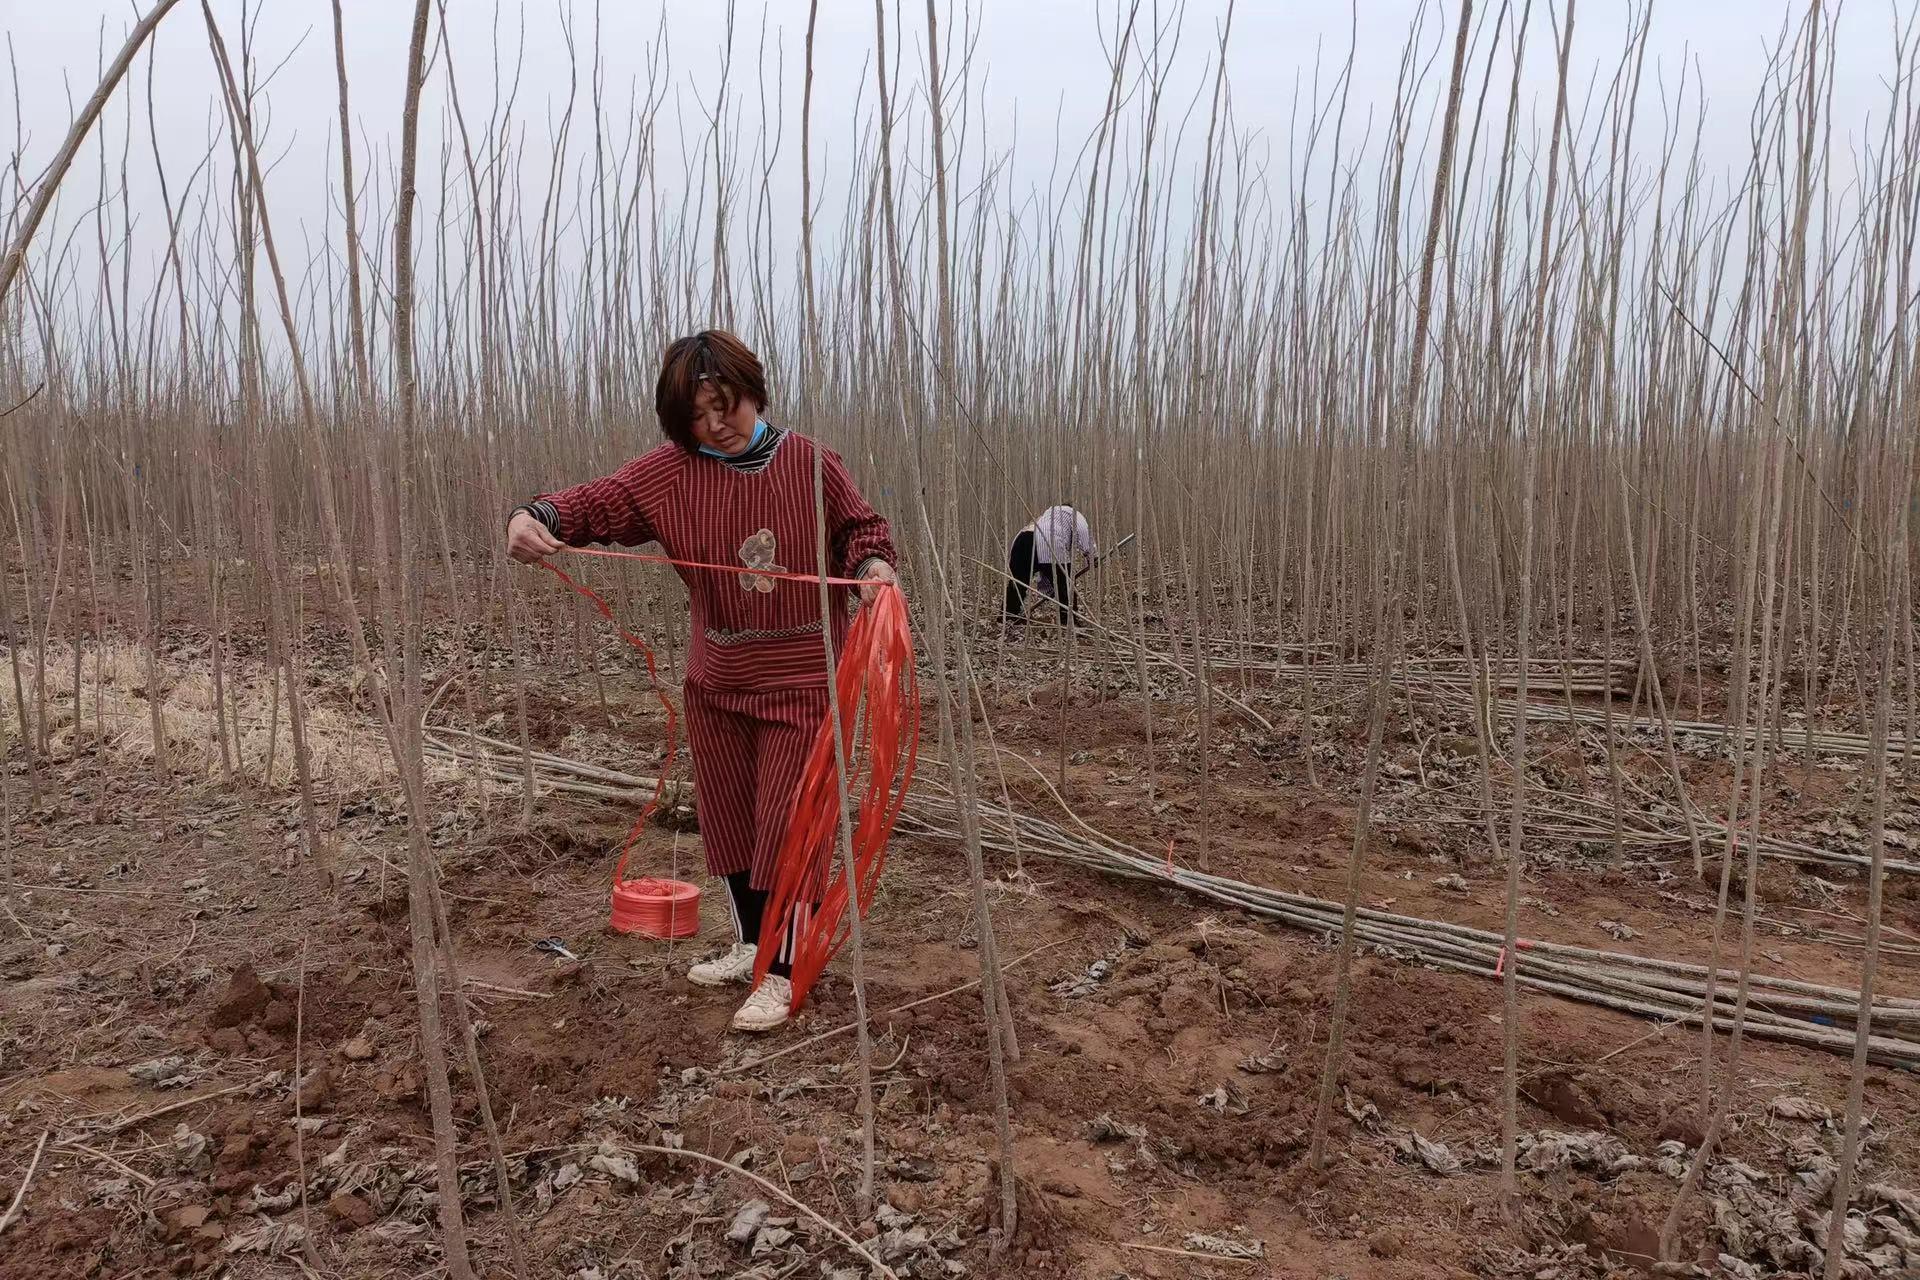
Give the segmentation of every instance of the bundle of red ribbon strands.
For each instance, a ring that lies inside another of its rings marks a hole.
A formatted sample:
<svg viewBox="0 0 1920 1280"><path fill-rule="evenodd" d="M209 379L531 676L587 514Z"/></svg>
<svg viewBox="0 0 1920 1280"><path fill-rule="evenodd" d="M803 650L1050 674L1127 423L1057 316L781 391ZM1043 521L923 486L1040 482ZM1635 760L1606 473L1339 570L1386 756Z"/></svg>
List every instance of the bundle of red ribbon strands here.
<svg viewBox="0 0 1920 1280"><path fill-rule="evenodd" d="M798 1012L818 977L852 934L846 906L853 900L862 919L870 909L883 869L889 840L912 781L917 756L920 710L912 639L903 595L889 585L856 613L837 661L833 692L843 736L849 804L858 806L852 841L853 878L850 884L845 859L836 856L841 817L832 714L823 720L806 761L778 858L763 923L754 978L755 986L764 979L790 915L799 913L792 957L792 1011ZM661 687L653 648L620 624L605 600L552 563L540 565L589 601L644 658L654 691L666 714L666 752L654 793L624 840L613 876L614 918L640 923L640 910L666 915L642 930L655 936L689 936L698 922L687 920L686 894L675 895L672 881L623 878L631 850L662 801L677 750L677 713ZM663 556L581 549L582 553L719 572L754 573L790 582L820 584L821 577L673 560ZM822 900L809 910L807 889L821 882L823 866L828 868ZM828 577L829 586L860 587L859 581Z"/></svg>

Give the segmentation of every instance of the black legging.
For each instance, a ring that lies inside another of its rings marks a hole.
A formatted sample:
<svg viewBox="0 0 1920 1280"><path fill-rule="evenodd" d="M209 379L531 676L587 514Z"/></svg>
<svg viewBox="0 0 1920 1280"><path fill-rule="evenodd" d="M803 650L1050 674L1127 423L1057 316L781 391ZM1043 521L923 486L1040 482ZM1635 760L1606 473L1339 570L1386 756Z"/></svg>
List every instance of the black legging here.
<svg viewBox="0 0 1920 1280"><path fill-rule="evenodd" d="M1027 592L1037 576L1047 582L1058 605L1061 623L1065 624L1075 620L1072 598L1072 574L1067 567L1055 564L1039 564L1035 562L1033 530L1023 530L1014 538L1009 555L1009 575L1003 607L1003 621L1012 623L1025 617Z"/></svg>
<svg viewBox="0 0 1920 1280"><path fill-rule="evenodd" d="M728 873L724 878L733 912L737 938L742 944L757 945L762 931L766 906L770 898L770 891L753 889L750 884L750 871ZM793 951L796 940L794 934L794 916L790 916L780 947L769 966L769 972L775 976L791 978ZM818 904L812 904L804 910L817 910Z"/></svg>

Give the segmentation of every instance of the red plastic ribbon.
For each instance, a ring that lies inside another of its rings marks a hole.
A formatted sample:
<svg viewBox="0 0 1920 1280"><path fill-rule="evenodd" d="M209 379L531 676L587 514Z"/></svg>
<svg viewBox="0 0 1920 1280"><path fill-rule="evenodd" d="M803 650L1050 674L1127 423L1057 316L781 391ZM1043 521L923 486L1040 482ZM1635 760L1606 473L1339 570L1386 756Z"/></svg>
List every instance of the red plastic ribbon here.
<svg viewBox="0 0 1920 1280"><path fill-rule="evenodd" d="M859 916L867 916L884 866L887 844L910 786L916 762L920 710L913 650L904 599L897 589L883 591L854 617L836 673L835 690L847 767L849 803L859 802L859 817L851 837ZM755 986L767 975L789 913L799 913L791 959L792 1011L800 1010L813 983L852 934L845 914L851 893L845 858L835 857L840 819L839 780L830 714L821 724L795 794L792 815L778 853L755 966ZM825 876L826 886L815 906L812 889Z"/></svg>
<svg viewBox="0 0 1920 1280"><path fill-rule="evenodd" d="M538 565L554 575L571 590L587 599L630 645L639 650L644 657L652 689L665 713L666 750L659 771L654 792L624 839L613 874L613 885L616 893L624 882L623 874L630 852L646 825L657 811L663 798L677 750L677 715L659 680L655 654L647 642L623 627L604 599L553 564L543 560Z"/></svg>
<svg viewBox="0 0 1920 1280"><path fill-rule="evenodd" d="M818 584L824 581L828 586L861 587L875 585L869 580L821 576L736 565L727 565L674 559L666 556L583 547L569 549L577 554L638 561L682 568L746 575L796 583Z"/></svg>

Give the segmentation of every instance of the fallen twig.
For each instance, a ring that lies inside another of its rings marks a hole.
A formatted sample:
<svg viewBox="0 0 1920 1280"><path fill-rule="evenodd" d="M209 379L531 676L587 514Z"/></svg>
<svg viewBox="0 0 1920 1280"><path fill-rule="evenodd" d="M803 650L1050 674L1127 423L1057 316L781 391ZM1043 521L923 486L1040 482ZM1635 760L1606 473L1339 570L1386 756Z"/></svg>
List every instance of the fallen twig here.
<svg viewBox="0 0 1920 1280"><path fill-rule="evenodd" d="M52 1130L48 1129L42 1132L32 1158L20 1185L5 1215L0 1217L0 1234L4 1233L10 1226L21 1207L34 1177L41 1157L48 1143Z"/></svg>
<svg viewBox="0 0 1920 1280"><path fill-rule="evenodd" d="M63 1141L58 1144L61 1150L90 1157L115 1168L148 1188L152 1188L157 1185L156 1180L141 1173L109 1154L76 1141Z"/></svg>
<svg viewBox="0 0 1920 1280"><path fill-rule="evenodd" d="M299 1194L303 1248L310 1262L318 1262L313 1239L308 1192L309 1177L304 1150L305 1127L301 1094L304 1087L304 990L308 948L307 939L302 939L296 988L294 1074L293 1078L294 1142L300 1181Z"/></svg>
<svg viewBox="0 0 1920 1280"><path fill-rule="evenodd" d="M43 884L16 882L10 887L15 890L40 892L87 893L119 896L148 897L160 896L157 891Z"/></svg>
<svg viewBox="0 0 1920 1280"><path fill-rule="evenodd" d="M110 1124L96 1131L109 1135L116 1134L151 1121L201 1104L255 1089L274 1079L274 1074L269 1074L257 1080L199 1095Z"/></svg>
<svg viewBox="0 0 1920 1280"><path fill-rule="evenodd" d="M545 993L504 986L467 976L464 980L464 986L502 995L536 999L550 1000L554 998L552 993Z"/></svg>
<svg viewBox="0 0 1920 1280"><path fill-rule="evenodd" d="M197 937L198 920L193 918L190 922L189 936L185 944L157 967L163 969L179 962L191 950Z"/></svg>
<svg viewBox="0 0 1920 1280"><path fill-rule="evenodd" d="M1228 1256L1134 1242L1117 1242L1121 1248L1137 1251L1202 1260L1212 1263L1222 1263L1244 1265L1255 1265L1259 1259Z"/></svg>

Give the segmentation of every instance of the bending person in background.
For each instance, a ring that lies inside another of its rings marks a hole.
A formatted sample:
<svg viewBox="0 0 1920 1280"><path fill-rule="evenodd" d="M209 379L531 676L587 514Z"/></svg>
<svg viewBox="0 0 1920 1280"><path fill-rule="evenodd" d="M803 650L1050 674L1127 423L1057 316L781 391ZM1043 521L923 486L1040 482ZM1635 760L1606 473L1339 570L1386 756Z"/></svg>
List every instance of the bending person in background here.
<svg viewBox="0 0 1920 1280"><path fill-rule="evenodd" d="M763 421L768 395L762 363L735 335L709 329L668 345L657 384L655 407L666 441L609 476L536 498L516 509L508 524L508 550L517 561L536 562L568 545L657 543L676 561L740 567L762 573L676 567L690 594L692 643L683 692L706 869L726 883L736 940L724 954L688 970L695 984L714 986L751 981L776 861L808 753L828 713L830 690L817 585L768 576L786 573L860 579L863 600L896 581L890 527L865 501L839 457L808 437ZM731 1021L736 1030L759 1032L778 1026L789 1017L792 940L809 914L803 905L781 924L781 953ZM829 565L816 564L815 453L822 459ZM834 649L841 650L848 625L848 589L835 588L830 616ZM811 901L824 892L824 867Z"/></svg>
<svg viewBox="0 0 1920 1280"><path fill-rule="evenodd" d="M1098 553L1086 518L1070 505L1057 505L1045 511L1016 535L1009 552L1009 576L1003 606L1003 624L1010 630L1025 619L1028 592L1037 582L1041 593L1056 602L1062 624L1070 624L1079 617L1073 602L1074 560L1079 554L1090 558Z"/></svg>

